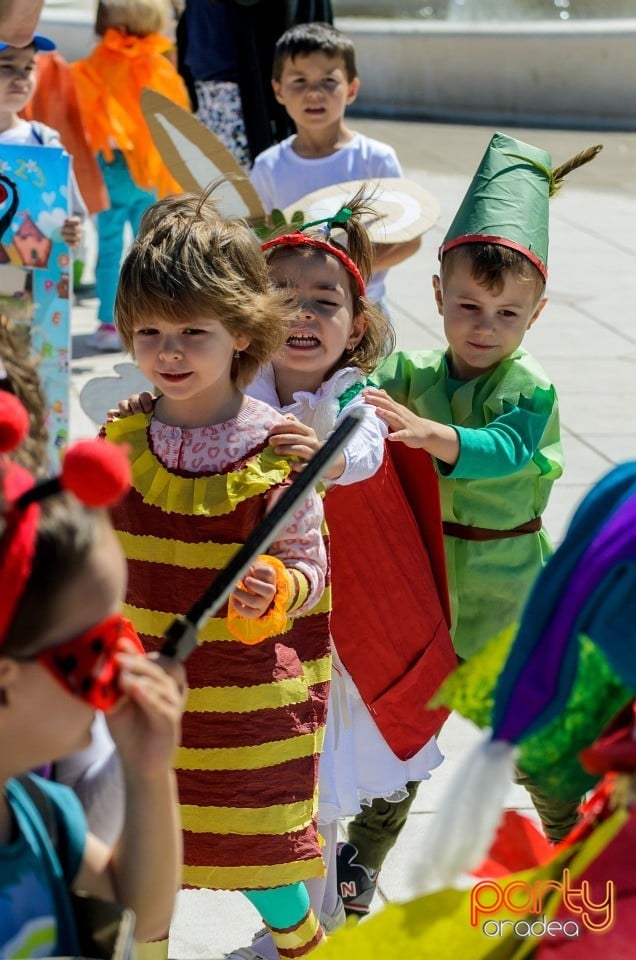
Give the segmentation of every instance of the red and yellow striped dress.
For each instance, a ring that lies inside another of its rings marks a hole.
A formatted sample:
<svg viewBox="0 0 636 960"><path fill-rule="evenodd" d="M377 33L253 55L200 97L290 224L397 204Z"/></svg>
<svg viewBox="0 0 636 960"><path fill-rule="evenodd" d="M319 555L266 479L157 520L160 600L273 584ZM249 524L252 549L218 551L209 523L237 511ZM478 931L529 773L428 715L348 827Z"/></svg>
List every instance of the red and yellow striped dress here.
<svg viewBox="0 0 636 960"><path fill-rule="evenodd" d="M189 692L183 723L183 739L176 760L185 848L184 886L218 889L262 889L285 885L324 874L316 827L317 767L322 745L330 676L329 587L309 611L301 596L296 602L297 613L280 633L252 646L241 643L227 629L225 609L210 619L199 635L200 645L187 661ZM129 562L129 585L125 613L134 623L148 651L161 647L163 633L177 613L185 613L235 552L266 511L268 496L287 480L290 466L266 445L267 432L281 415L255 400L248 401L251 430L238 423L231 437L223 436L239 454L224 473L190 472L165 467L151 450L150 417L141 414L106 426L107 438L130 446L134 488L112 514ZM269 552L298 570L311 573L312 557L298 525L300 513ZM309 590L320 597L324 569ZM260 443L254 445L254 416L260 417ZM313 493L308 507L320 518L320 503ZM318 544L323 537L313 524Z"/></svg>

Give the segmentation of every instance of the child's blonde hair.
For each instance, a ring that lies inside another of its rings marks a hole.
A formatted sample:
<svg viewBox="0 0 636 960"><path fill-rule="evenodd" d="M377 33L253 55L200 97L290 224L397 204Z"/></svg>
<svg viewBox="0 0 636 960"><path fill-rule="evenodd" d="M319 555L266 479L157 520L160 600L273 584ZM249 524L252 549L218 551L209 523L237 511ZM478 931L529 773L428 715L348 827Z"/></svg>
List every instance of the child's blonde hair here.
<svg viewBox="0 0 636 960"><path fill-rule="evenodd" d="M116 325L126 348L132 353L134 327L151 321L153 316L178 323L194 321L196 317L217 319L231 335L243 334L251 341L232 365L232 378L240 388L253 379L259 367L269 361L285 340L294 312L287 294L270 286L266 263L257 238L245 222L225 220L218 213L208 190L203 197L189 194L169 197L150 206L143 216L139 232L122 265L115 305Z"/></svg>
<svg viewBox="0 0 636 960"><path fill-rule="evenodd" d="M99 0L96 17L96 31L100 36L109 28L119 29L134 36L143 37L153 33L161 33L166 31L169 21L168 4L167 0Z"/></svg>
<svg viewBox="0 0 636 960"><path fill-rule="evenodd" d="M395 334L390 322L377 305L361 294L358 283L351 272L347 270L352 301L354 318L362 314L367 318L368 324L360 341L354 348L345 351L332 372L346 366L355 366L365 373L371 373L382 358L395 349ZM321 240L346 254L354 262L366 285L372 276L373 254L373 244L362 221L362 215L376 213L372 207L373 193L369 194L367 187L362 187L353 198L344 204L342 209L350 210L351 215L346 221L338 223L337 228L345 232L346 244L339 242L323 232L312 230L302 231L307 237ZM265 253L268 264L284 252L306 257L330 255L328 249L322 250L310 245L295 244L290 246L273 247Z"/></svg>

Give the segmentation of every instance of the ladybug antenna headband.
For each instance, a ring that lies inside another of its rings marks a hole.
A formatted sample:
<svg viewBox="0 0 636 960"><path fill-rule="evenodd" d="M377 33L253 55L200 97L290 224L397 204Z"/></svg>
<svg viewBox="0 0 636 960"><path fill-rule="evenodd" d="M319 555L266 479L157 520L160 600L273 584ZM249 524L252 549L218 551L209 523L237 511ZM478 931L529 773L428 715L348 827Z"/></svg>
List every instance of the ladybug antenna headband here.
<svg viewBox="0 0 636 960"><path fill-rule="evenodd" d="M118 501L130 487L130 466L122 449L105 440L84 440L74 444L65 452L61 475L36 484L28 471L4 457L0 456L0 482L2 486L3 500L0 524L0 648L30 576L36 549L40 501L51 495L65 491L72 493L79 501L92 508L106 507ZM1 392L0 397L0 455L10 452L19 446L29 431L29 416L23 404L12 394Z"/></svg>
<svg viewBox="0 0 636 960"><path fill-rule="evenodd" d="M299 227L294 233L281 235L262 244L262 250L266 251L278 247L312 247L323 250L329 253L340 261L356 282L361 297L366 296L366 289L363 277L358 267L345 250L333 243L329 237L334 226L344 227L349 221L353 215L353 209L343 206L335 215L308 222ZM318 226L326 239L307 236L304 231Z"/></svg>

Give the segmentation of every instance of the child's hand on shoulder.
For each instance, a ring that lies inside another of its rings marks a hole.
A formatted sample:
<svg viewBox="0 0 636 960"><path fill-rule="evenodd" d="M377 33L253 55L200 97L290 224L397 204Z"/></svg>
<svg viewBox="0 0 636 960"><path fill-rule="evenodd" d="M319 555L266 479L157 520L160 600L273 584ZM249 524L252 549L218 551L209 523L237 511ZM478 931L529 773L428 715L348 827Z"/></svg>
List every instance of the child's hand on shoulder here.
<svg viewBox="0 0 636 960"><path fill-rule="evenodd" d="M72 247L77 247L81 242L83 234L83 227L81 219L76 215L65 220L61 229L61 236L65 243Z"/></svg>
<svg viewBox="0 0 636 960"><path fill-rule="evenodd" d="M117 657L120 666L119 685L124 695L112 711L107 714L107 722L127 775L144 780L151 780L166 773L171 767L175 750L180 741L181 718L185 703L186 682L184 669L181 664L161 658L157 654L143 655L130 648L124 647Z"/></svg>
<svg viewBox="0 0 636 960"><path fill-rule="evenodd" d="M249 619L256 619L264 615L272 604L277 592L277 580L276 573L273 567L265 561L258 560L250 568L248 572L236 586L230 597L229 603L240 616Z"/></svg>
<svg viewBox="0 0 636 960"><path fill-rule="evenodd" d="M374 406L378 417L387 424L390 431L388 439L394 441L400 441L412 447L422 447L426 438L425 420L412 412L405 406L392 399L384 390L368 387L363 392L364 400Z"/></svg>
<svg viewBox="0 0 636 960"><path fill-rule="evenodd" d="M108 410L106 419L108 423L118 419L124 419L139 413L151 413L156 397L148 391L144 391L140 393L131 396L126 400L120 401L117 408L112 408Z"/></svg>
<svg viewBox="0 0 636 960"><path fill-rule="evenodd" d="M405 406L392 399L384 390L370 387L363 391L364 400L374 406L378 417L386 423L390 431L387 439L404 443L408 447L425 450L433 457L453 467L459 458L460 447L457 431L451 426L420 417Z"/></svg>
<svg viewBox="0 0 636 960"><path fill-rule="evenodd" d="M292 469L296 471L302 470L306 462L314 456L323 445L312 428L300 422L292 415L288 415L285 421L273 427L269 434L270 444L276 453L288 459L295 458L291 465Z"/></svg>

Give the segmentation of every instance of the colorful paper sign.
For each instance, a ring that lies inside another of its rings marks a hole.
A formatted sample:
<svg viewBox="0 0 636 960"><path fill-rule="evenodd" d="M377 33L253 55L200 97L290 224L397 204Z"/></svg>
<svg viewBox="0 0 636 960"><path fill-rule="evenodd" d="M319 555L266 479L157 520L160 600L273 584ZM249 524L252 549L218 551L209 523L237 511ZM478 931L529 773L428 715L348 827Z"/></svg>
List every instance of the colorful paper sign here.
<svg viewBox="0 0 636 960"><path fill-rule="evenodd" d="M69 370L71 351L70 317L72 264L69 248L61 236L61 229L69 214L69 188L70 158L61 147L4 145L0 146L0 314L7 316L18 334L28 341L32 354L36 359L47 402L47 427L49 435L49 463L51 472L58 472L61 452L69 439Z"/></svg>

